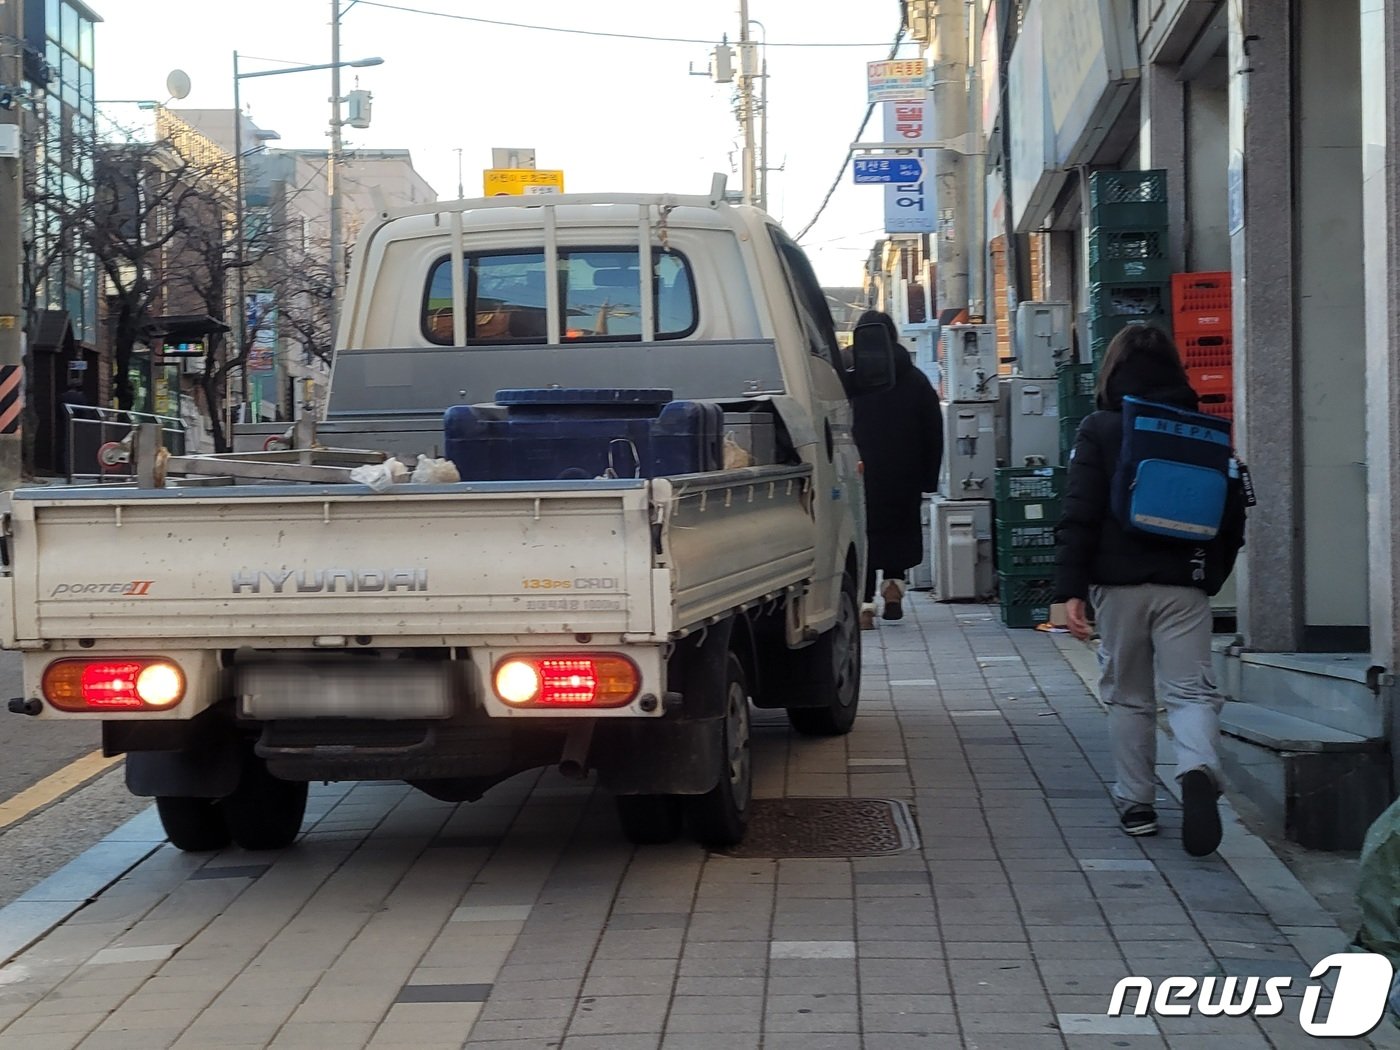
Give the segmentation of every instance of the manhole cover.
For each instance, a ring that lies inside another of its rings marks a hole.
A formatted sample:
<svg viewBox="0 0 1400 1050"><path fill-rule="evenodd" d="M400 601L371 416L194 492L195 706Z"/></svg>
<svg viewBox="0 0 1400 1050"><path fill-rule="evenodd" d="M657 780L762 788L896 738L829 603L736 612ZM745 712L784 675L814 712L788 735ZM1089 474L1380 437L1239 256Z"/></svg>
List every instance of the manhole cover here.
<svg viewBox="0 0 1400 1050"><path fill-rule="evenodd" d="M723 851L726 855L743 858L813 858L875 856L903 852L918 847L918 840L911 812L907 804L897 800L846 798L767 798L753 800L749 824L744 840L739 846Z"/></svg>

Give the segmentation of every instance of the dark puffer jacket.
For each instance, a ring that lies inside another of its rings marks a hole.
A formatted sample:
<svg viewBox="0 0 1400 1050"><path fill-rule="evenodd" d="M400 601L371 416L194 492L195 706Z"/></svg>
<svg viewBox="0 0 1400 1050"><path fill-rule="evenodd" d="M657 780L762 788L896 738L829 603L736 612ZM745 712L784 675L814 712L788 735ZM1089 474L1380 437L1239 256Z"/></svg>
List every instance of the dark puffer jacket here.
<svg viewBox="0 0 1400 1050"><path fill-rule="evenodd" d="M1148 583L1196 587L1213 596L1223 585L1244 542L1245 507L1243 489L1237 482L1231 485L1221 529L1214 540L1201 544L1131 533L1122 528L1110 510L1110 489L1122 445L1122 402L1125 395L1194 410L1198 407L1197 395L1185 383L1181 369L1149 357L1125 359L1115 371L1094 412L1080 423L1069 468L1063 516L1056 531L1057 542L1055 599L1087 598L1090 585L1131 585Z"/></svg>

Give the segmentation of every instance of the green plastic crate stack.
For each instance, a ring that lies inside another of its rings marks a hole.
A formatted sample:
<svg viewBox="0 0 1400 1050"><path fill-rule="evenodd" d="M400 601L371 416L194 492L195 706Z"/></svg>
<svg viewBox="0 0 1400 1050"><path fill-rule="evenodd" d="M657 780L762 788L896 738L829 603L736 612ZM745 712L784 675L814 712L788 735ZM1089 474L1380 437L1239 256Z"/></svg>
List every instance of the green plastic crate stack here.
<svg viewBox="0 0 1400 1050"><path fill-rule="evenodd" d="M1012 627L1033 627L1048 620L1054 570L1055 546L1054 531L1060 516L1065 485L1065 470L1061 467L997 468L994 483L996 518L996 550L1003 622Z"/></svg>
<svg viewBox="0 0 1400 1050"><path fill-rule="evenodd" d="M1057 370L1058 392L1058 403L1060 415L1060 464L1067 467L1079 425L1083 418L1095 411L1095 392L1096 374L1092 364L1064 364Z"/></svg>
<svg viewBox="0 0 1400 1050"><path fill-rule="evenodd" d="M1129 324L1145 323L1171 330L1169 241L1165 170L1155 169L1139 171L1096 171L1090 175L1089 296L1089 336L1093 362L1099 363L1112 337Z"/></svg>

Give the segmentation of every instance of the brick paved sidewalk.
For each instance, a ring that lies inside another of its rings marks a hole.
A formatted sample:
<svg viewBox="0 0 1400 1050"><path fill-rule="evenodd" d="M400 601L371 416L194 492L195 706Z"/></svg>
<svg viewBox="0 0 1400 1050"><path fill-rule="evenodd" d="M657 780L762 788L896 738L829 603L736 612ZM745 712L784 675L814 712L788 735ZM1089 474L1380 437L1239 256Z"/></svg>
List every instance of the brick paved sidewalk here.
<svg viewBox="0 0 1400 1050"><path fill-rule="evenodd" d="M913 594L908 618L868 633L862 713L850 737L816 741L792 736L779 712L758 715L754 743L759 795L889 797L914 805L923 848L891 856L846 860L752 860L710 855L690 844L635 849L620 839L607 795L548 774L514 778L474 805L452 806L395 785L338 785L314 790L305 838L282 854L183 855L165 845L0 970L0 1049L13 1050L287 1047L536 1050L822 1050L920 1048L1293 1048L1315 1043L1298 1028L1296 996L1281 1017L1105 1017L1111 990L1122 976L1289 975L1299 990L1311 965L1348 939L1261 841L1227 815L1222 855L1194 861L1178 845L1180 809L1169 795L1159 808L1164 834L1142 841L1121 835L1104 785L1110 771L1104 714L1050 635L1002 629L989 606L940 606Z"/></svg>

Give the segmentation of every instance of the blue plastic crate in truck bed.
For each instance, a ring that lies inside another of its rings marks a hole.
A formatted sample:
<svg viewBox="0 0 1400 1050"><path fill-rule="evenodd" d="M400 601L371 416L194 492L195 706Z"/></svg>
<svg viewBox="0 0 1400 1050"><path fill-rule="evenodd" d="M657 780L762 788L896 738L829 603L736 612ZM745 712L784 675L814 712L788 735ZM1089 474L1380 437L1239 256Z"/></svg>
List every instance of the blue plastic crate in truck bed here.
<svg viewBox="0 0 1400 1050"><path fill-rule="evenodd" d="M672 400L671 390L592 389L499 390L495 403L506 408L503 420L499 412L458 405L448 410L444 420L446 453L465 481L556 480L602 477L654 477L716 470L722 467L723 412L719 404Z"/></svg>

